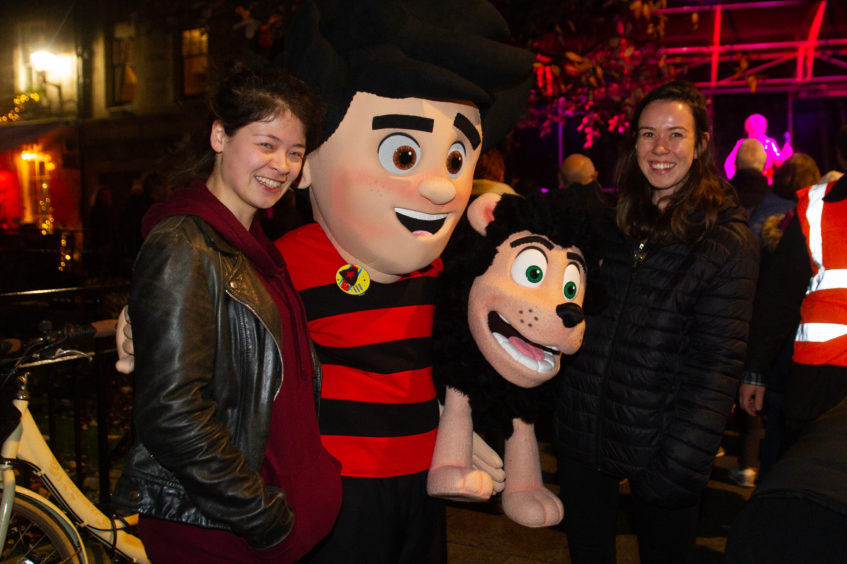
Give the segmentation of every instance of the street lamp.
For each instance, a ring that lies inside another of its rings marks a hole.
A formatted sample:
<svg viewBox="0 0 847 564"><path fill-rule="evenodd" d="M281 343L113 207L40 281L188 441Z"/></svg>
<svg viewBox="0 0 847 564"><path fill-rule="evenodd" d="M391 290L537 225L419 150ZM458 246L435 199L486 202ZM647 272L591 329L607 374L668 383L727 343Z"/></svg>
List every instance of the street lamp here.
<svg viewBox="0 0 847 564"><path fill-rule="evenodd" d="M36 71L43 72L49 72L55 70L57 66L58 57L51 52L43 50L33 52L30 56L30 60Z"/></svg>

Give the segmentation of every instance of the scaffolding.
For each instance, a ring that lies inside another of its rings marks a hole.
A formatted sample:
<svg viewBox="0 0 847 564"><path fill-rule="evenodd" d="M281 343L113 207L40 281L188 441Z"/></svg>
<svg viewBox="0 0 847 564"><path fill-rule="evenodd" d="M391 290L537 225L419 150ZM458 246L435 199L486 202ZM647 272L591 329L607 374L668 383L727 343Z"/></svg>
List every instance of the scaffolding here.
<svg viewBox="0 0 847 564"><path fill-rule="evenodd" d="M665 18L665 31L660 52L686 68L686 73L707 95L757 92L788 92L795 97L826 97L847 96L847 2L829 1L774 0L770 1L724 2L668 2L668 6L659 11Z"/></svg>

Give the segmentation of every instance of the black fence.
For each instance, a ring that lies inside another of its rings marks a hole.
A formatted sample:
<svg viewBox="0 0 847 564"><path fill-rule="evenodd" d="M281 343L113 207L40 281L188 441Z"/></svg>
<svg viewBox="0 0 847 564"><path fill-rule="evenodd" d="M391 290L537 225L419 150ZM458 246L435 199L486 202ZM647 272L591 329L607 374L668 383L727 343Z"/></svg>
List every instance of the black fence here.
<svg viewBox="0 0 847 564"><path fill-rule="evenodd" d="M67 323L84 323L104 319L116 318L122 307L127 303L129 295L129 282L115 284L20 291L0 293L0 338L16 338L21 339L37 336L38 324L44 320L49 320L57 327Z"/></svg>
<svg viewBox="0 0 847 564"><path fill-rule="evenodd" d="M132 377L118 373L114 367L117 356L114 338L98 338L81 343L75 348L91 354L86 358L49 362L30 369L29 389L31 398L30 410L54 453L68 473L85 493L105 505L110 501L111 480L122 457L128 435L132 396ZM129 288L126 284L0 293L0 337L19 339L24 342L38 335L40 323L49 322L57 329L68 323L77 324L116 318L128 298Z"/></svg>

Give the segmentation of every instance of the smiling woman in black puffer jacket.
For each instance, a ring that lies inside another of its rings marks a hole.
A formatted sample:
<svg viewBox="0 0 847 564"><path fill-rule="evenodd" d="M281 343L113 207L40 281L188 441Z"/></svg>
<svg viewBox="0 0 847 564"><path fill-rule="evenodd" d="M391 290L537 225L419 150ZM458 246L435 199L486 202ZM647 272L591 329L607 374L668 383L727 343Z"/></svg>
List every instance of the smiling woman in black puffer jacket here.
<svg viewBox="0 0 847 564"><path fill-rule="evenodd" d="M604 284L609 301L602 313L588 318L584 344L561 377L555 418L556 440L567 533L572 562L614 562L619 481L626 477L631 485L642 563L685 562L694 544L699 497L707 482L741 375L758 269L758 248L731 190L716 176L704 96L687 82L673 82L655 89L643 100L633 120L631 149L620 158L617 177L621 189L616 214L601 225L607 254L597 275L589 284Z"/></svg>

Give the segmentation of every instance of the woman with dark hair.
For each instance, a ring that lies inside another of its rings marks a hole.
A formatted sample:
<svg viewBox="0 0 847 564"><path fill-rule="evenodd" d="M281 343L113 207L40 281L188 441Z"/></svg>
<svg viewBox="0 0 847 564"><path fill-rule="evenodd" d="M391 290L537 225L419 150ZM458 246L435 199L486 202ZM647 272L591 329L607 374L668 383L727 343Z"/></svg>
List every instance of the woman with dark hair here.
<svg viewBox="0 0 847 564"><path fill-rule="evenodd" d="M255 214L274 205L300 175L306 152L316 142L320 111L304 84L284 72L238 69L217 88L210 103L213 116L205 153L190 167L196 180L147 212L142 227L146 238L135 263L130 301L136 363L133 420L134 440L114 495L115 502L141 513L138 530L150 558L157 563L216 562L295 562L330 531L341 505L340 464L323 449L317 424L313 383L315 371L303 308L280 253L262 231Z"/></svg>
<svg viewBox="0 0 847 564"><path fill-rule="evenodd" d="M772 252L779 240L778 236L774 239L773 233L768 230L762 230L766 222L772 225L782 225L777 232L779 236L787 223L781 223L786 214L793 210L797 201L796 193L799 189L819 183L821 176L818 166L812 157L804 153L796 153L775 169L771 190L767 192L762 200L751 212L749 224L753 233L764 235L763 242Z"/></svg>
<svg viewBox="0 0 847 564"><path fill-rule="evenodd" d="M775 194L783 198L796 202L797 198L796 192L802 188L817 184L821 178L821 174L816 162L810 155L803 153L796 153L775 169L772 189Z"/></svg>
<svg viewBox="0 0 847 564"><path fill-rule="evenodd" d="M604 310L588 318L584 344L560 379L555 424L561 488L571 561L614 563L620 480L628 479L632 494L641 562L683 564L693 548L700 495L707 482L744 366L747 333L758 268L757 246L731 188L719 178L715 165L705 98L692 84L678 81L655 88L638 104L626 150L620 157L616 173L619 197L613 218L611 212L600 226L607 250L601 267L591 283L604 285L609 300Z"/></svg>

